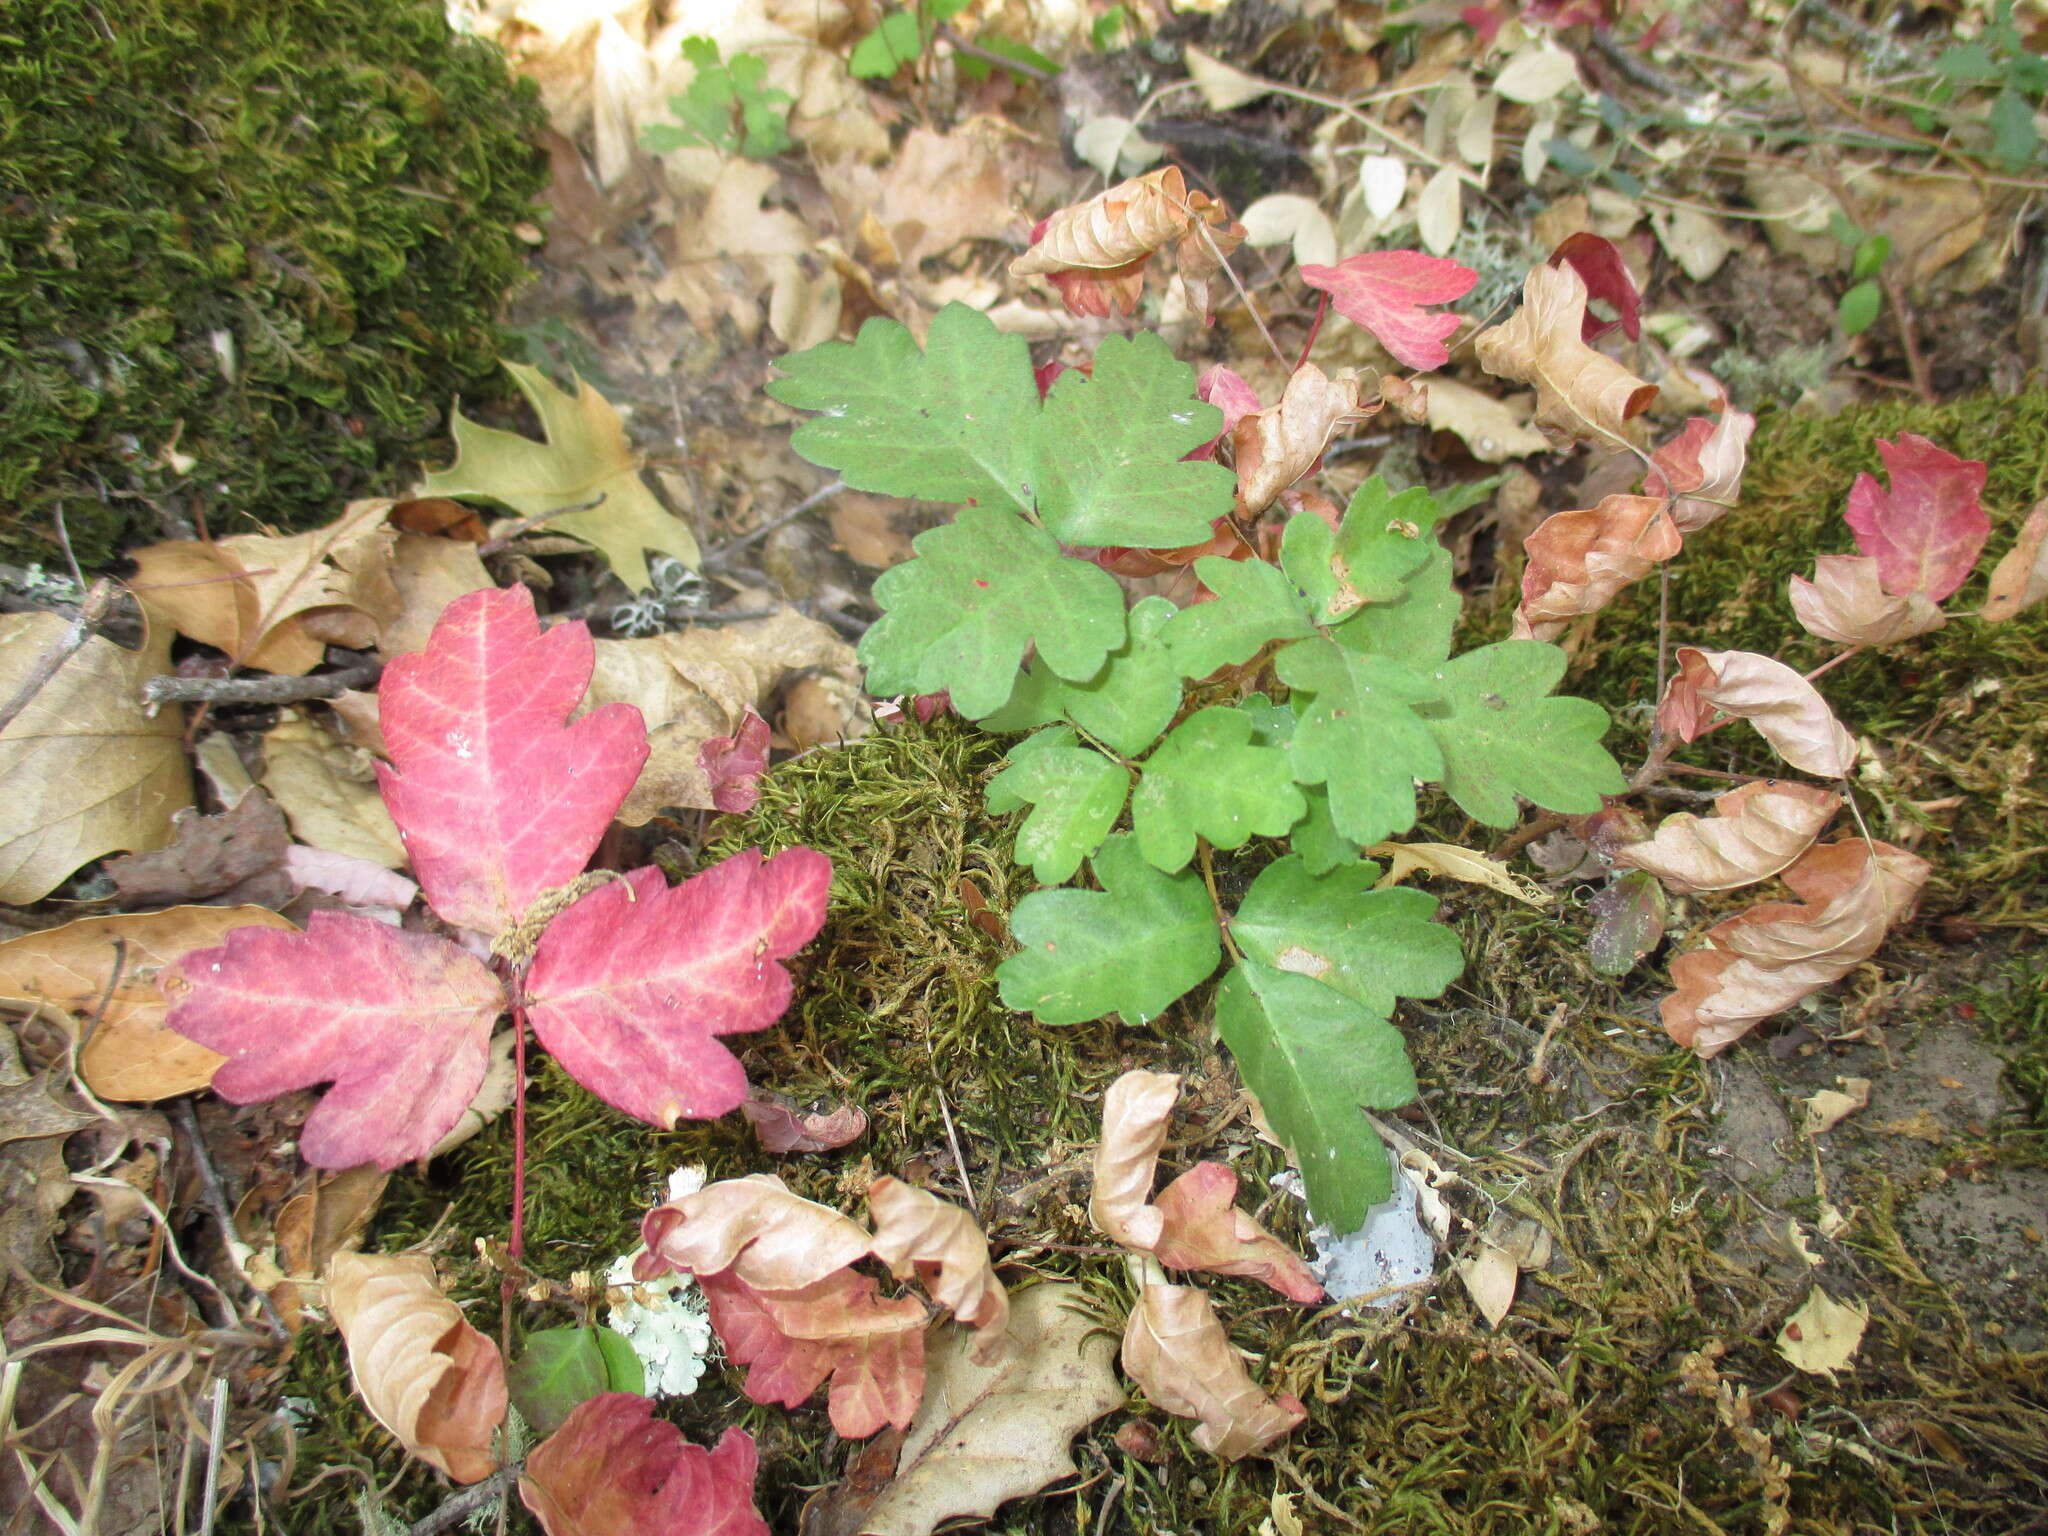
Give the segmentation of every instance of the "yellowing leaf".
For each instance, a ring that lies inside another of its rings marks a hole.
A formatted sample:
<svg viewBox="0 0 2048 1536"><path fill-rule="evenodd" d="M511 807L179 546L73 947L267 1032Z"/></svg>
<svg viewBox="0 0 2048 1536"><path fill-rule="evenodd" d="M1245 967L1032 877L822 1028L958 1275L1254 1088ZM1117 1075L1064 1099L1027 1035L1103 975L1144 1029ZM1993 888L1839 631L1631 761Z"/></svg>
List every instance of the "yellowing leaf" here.
<svg viewBox="0 0 2048 1536"><path fill-rule="evenodd" d="M1381 842L1365 850L1370 856L1388 861L1388 870L1374 888L1379 889L1402 882L1408 875L1417 871L1484 886L1533 906L1547 906L1553 898L1541 888L1520 877L1499 861L1457 845L1431 842L1409 843Z"/></svg>
<svg viewBox="0 0 2048 1536"><path fill-rule="evenodd" d="M297 840L310 847L368 860L389 870L404 867L409 858L376 783L368 751L347 744L305 719L292 714L263 737L263 785L287 816Z"/></svg>
<svg viewBox="0 0 2048 1536"><path fill-rule="evenodd" d="M158 621L140 651L129 651L96 634L58 668L0 733L0 902L24 905L39 900L84 864L109 852L154 850L171 841L173 813L193 803L190 774L181 743L182 711L170 706L149 717L138 700L141 682L167 670L172 625ZM63 641L70 624L56 613L0 616L0 699L10 699L25 684L47 651Z"/></svg>
<svg viewBox="0 0 2048 1536"><path fill-rule="evenodd" d="M1833 1383L1837 1371L1847 1368L1859 1348L1869 1317L1869 1306L1861 1301L1837 1302L1816 1285L1803 1306L1785 1323L1776 1340L1779 1353L1799 1370L1827 1377Z"/></svg>
<svg viewBox="0 0 2048 1536"><path fill-rule="evenodd" d="M1270 84L1229 65L1193 46L1187 46L1183 53L1183 62L1190 79L1195 82L1209 108L1217 112L1226 112L1259 99L1270 92Z"/></svg>
<svg viewBox="0 0 2048 1536"><path fill-rule="evenodd" d="M544 526L592 544L626 585L637 591L652 586L645 550L666 554L694 569L701 560L697 542L686 525L663 508L639 476L643 459L630 448L619 413L580 377L573 397L553 385L537 368L504 362L539 417L546 441L540 443L515 433L482 427L455 411L452 425L459 456L450 468L425 476L422 495L494 500L529 518L596 501L598 505L552 518Z"/></svg>

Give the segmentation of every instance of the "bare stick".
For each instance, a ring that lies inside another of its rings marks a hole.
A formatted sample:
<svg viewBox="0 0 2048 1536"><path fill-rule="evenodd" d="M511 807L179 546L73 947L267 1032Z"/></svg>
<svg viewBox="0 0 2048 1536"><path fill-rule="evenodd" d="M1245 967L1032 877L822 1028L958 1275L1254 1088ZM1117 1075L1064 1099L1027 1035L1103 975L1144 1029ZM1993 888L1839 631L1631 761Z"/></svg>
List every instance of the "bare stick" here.
<svg viewBox="0 0 2048 1536"><path fill-rule="evenodd" d="M934 1083L950 1148L954 1159L960 1184L971 1214L978 1223L981 1219L976 1198L965 1167L960 1145L943 1088L934 1078Z"/></svg>
<svg viewBox="0 0 2048 1536"><path fill-rule="evenodd" d="M941 26L935 31L936 38L947 43L956 51L1025 75L1040 81L1049 81L1055 78L1053 74L1041 68L991 51L966 40L949 27Z"/></svg>
<svg viewBox="0 0 2048 1536"><path fill-rule="evenodd" d="M834 481L810 494L788 511L758 526L719 545L706 554L705 564L723 562L736 552L760 540L803 515L814 507L847 488L842 478Z"/></svg>
<svg viewBox="0 0 2048 1536"><path fill-rule="evenodd" d="M237 1237L231 1206L219 1175L213 1164L201 1134L201 1129L189 1098L181 1097L172 1103L171 1112L190 1143L200 1178L203 1200L221 1229L223 1247L231 1253ZM288 1337L288 1331L271 1297L243 1278L258 1297L273 1337L280 1341Z"/></svg>
<svg viewBox="0 0 2048 1536"><path fill-rule="evenodd" d="M411 1526L407 1536L438 1536L495 1499L501 1499L520 1475L521 1467L508 1465L485 1479L455 1493L434 1510Z"/></svg>
<svg viewBox="0 0 2048 1536"><path fill-rule="evenodd" d="M226 1377L216 1377L213 1386L210 1415L208 1457L203 1485L200 1536L213 1536L219 1487L219 1471L223 1453L222 1443L225 1432L227 1382Z"/></svg>
<svg viewBox="0 0 2048 1536"><path fill-rule="evenodd" d="M347 691L374 686L383 671L382 661L371 661L316 676L271 676L240 678L189 678L166 674L149 679L142 687L142 701L150 708L167 703L246 704L283 704L335 698Z"/></svg>
<svg viewBox="0 0 2048 1536"><path fill-rule="evenodd" d="M0 709L0 730L4 730L21 714L71 657L82 648L111 610L119 589L111 579L103 578L92 586L75 617L63 636L40 657L19 689Z"/></svg>
<svg viewBox="0 0 2048 1536"><path fill-rule="evenodd" d="M605 501L608 493L600 493L596 498L585 503L569 505L524 518L510 526L502 533L487 540L476 548L479 557L501 552L515 540L552 520L566 515L593 510Z"/></svg>

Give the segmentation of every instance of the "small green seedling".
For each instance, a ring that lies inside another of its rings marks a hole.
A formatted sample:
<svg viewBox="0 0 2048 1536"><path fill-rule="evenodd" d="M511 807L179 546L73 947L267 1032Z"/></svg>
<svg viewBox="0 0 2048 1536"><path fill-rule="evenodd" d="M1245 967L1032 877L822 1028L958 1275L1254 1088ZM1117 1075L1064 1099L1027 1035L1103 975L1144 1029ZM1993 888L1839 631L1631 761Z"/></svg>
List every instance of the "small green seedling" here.
<svg viewBox="0 0 2048 1536"><path fill-rule="evenodd" d="M787 127L792 95L766 86L766 63L753 53L742 52L722 63L719 46L709 37L695 36L684 39L681 52L697 71L686 91L669 99L669 107L678 122L645 125L641 145L651 153L666 153L685 147L710 147L726 157L738 154L750 159L766 159L790 149L794 142Z"/></svg>
<svg viewBox="0 0 2048 1536"><path fill-rule="evenodd" d="M1839 327L1844 338L1853 338L1874 323L1881 310L1883 294L1878 275L1891 252L1890 238L1883 235L1867 235L1839 214L1835 221L1833 233L1842 244L1851 248L1851 286L1839 298L1837 313Z"/></svg>
<svg viewBox="0 0 2048 1536"><path fill-rule="evenodd" d="M889 12L879 25L857 42L849 57L849 72L857 78L886 80L922 57L943 26L966 9L971 0L922 0L912 8ZM956 68L970 80L986 80L998 64L1011 60L1014 74L1048 76L1059 73L1058 64L1024 43L985 32L976 37L974 45L982 54L997 56L993 59L963 52L956 55Z"/></svg>

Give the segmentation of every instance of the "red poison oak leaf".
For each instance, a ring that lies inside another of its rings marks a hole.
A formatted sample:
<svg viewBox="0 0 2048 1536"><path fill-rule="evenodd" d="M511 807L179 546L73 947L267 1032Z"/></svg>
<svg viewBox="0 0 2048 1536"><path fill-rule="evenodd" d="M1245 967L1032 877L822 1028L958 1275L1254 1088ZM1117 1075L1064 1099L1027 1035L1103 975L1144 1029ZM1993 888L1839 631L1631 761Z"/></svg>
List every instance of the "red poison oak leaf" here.
<svg viewBox="0 0 2048 1536"><path fill-rule="evenodd" d="M383 794L428 901L444 921L495 936L515 923L537 896L578 876L637 777L649 751L639 710L628 704L607 704L572 724L568 720L593 675L595 651L586 626L568 623L542 633L527 589L476 591L449 604L434 628L426 650L393 659L380 684L380 725L393 767L378 766Z"/></svg>
<svg viewBox="0 0 2048 1536"><path fill-rule="evenodd" d="M797 1291L759 1292L729 1272L699 1276L712 1324L731 1359L751 1367L743 1389L752 1401L798 1407L829 1377L828 1405L833 1429L845 1439L865 1438L890 1424L909 1427L923 1393L925 1307L913 1296L880 1301L873 1278L842 1268Z"/></svg>
<svg viewBox="0 0 2048 1536"><path fill-rule="evenodd" d="M1410 250L1362 252L1333 266L1303 265L1299 274L1309 286L1329 293L1336 311L1368 331L1403 365L1423 372L1443 367L1450 359L1446 341L1464 321L1453 312L1424 313L1424 306L1449 303L1463 297L1477 283L1477 273L1456 262Z"/></svg>
<svg viewBox="0 0 2048 1536"><path fill-rule="evenodd" d="M753 1503L758 1454L753 1439L742 1430L728 1427L713 1450L691 1444L675 1426L654 1416L652 1400L636 1394L607 1392L579 1404L559 1429L528 1456L520 1482L521 1498L551 1536L637 1536L658 1532L666 1536L770 1536Z"/></svg>
<svg viewBox="0 0 2048 1536"><path fill-rule="evenodd" d="M338 1168L373 1162L387 1169L426 1155L458 1121L484 1079L491 1026L506 1004L503 986L480 961L441 937L406 932L365 917L317 910L304 933L254 926L234 929L221 946L183 956L162 978L169 1028L228 1056L212 1084L230 1102L251 1103L326 1081L334 1085L308 1118L301 1134L301 1152L315 1166Z"/></svg>
<svg viewBox="0 0 2048 1536"><path fill-rule="evenodd" d="M1324 1300L1324 1291L1303 1260L1247 1213L1236 1208L1238 1176L1224 1164L1206 1161L1195 1164L1161 1190L1152 1202L1164 1215L1161 1237L1152 1252L1167 1267L1243 1276L1260 1280L1291 1300L1310 1305Z"/></svg>
<svg viewBox="0 0 2048 1536"><path fill-rule="evenodd" d="M1618 325L1630 342L1640 339L1640 293L1619 248L1611 240L1584 230L1565 238L1548 258L1549 265L1569 264L1578 272L1592 301L1605 301L1618 317L1613 320L1602 320L1588 309L1582 321L1582 340L1590 343Z"/></svg>
<svg viewBox="0 0 2048 1536"><path fill-rule="evenodd" d="M700 748L700 764L710 784L713 808L723 813L744 813L752 810L759 799L758 778L767 768L771 731L766 721L749 707L733 735L706 740Z"/></svg>
<svg viewBox="0 0 2048 1536"><path fill-rule="evenodd" d="M1985 463L1963 460L1916 433L1901 433L1896 443L1878 439L1876 445L1892 482L1888 491L1871 474L1860 474L1851 489L1845 516L1863 553L1877 560L1883 591L1896 597L1918 592L1937 604L1958 589L1968 577L1990 532L1990 520L1979 502L1988 476Z"/></svg>
<svg viewBox="0 0 2048 1536"><path fill-rule="evenodd" d="M798 951L822 926L831 866L823 854L795 847L766 860L755 850L737 855L671 888L655 868L641 869L589 892L555 919L539 940L524 988L528 1016L543 1044L578 1081L620 1110L669 1129L681 1119L713 1118L737 1108L747 1092L743 1069L715 1036L766 1028L785 1010L791 994L791 977L779 962Z"/></svg>

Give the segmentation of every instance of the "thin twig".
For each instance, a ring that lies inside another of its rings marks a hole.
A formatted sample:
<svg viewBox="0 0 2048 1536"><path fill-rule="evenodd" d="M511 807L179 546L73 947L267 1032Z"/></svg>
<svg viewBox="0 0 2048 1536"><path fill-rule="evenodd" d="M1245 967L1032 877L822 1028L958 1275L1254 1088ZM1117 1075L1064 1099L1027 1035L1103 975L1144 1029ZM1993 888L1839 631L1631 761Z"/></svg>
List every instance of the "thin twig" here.
<svg viewBox="0 0 2048 1536"><path fill-rule="evenodd" d="M223 1184L206 1147L196 1115L189 1098L181 1097L172 1103L171 1112L191 1146L195 1165L199 1173L204 1202L220 1227L223 1246L231 1255L237 1238L232 1209ZM288 1337L288 1330L271 1297L242 1275L242 1279L258 1297L273 1337L281 1342Z"/></svg>
<svg viewBox="0 0 2048 1536"><path fill-rule="evenodd" d="M76 616L62 637L44 652L14 695L0 709L0 731L4 731L27 707L71 657L82 648L111 610L119 591L117 584L103 577L88 592Z"/></svg>
<svg viewBox="0 0 2048 1536"><path fill-rule="evenodd" d="M943 1088L934 1078L934 1084L948 1141L956 1167L957 1176L970 1211L978 1224L981 1220L978 1203L968 1176L956 1130Z"/></svg>
<svg viewBox="0 0 2048 1536"><path fill-rule="evenodd" d="M935 33L936 39L947 43L956 51L1025 75L1040 81L1050 81L1056 77L1054 73L981 47L965 39L948 26L940 26Z"/></svg>
<svg viewBox="0 0 2048 1536"><path fill-rule="evenodd" d="M383 662L373 660L319 675L230 678L189 678L165 673L143 683L141 694L144 704L151 708L167 703L191 703L253 705L285 704L336 698L345 692L373 686L382 674Z"/></svg>
<svg viewBox="0 0 2048 1536"><path fill-rule="evenodd" d="M407 1536L437 1536L465 1519L473 1512L504 1496L520 1475L522 1467L515 1465L502 1468L483 1480L453 1494L434 1510L411 1526Z"/></svg>
<svg viewBox="0 0 2048 1536"><path fill-rule="evenodd" d="M564 516L596 509L606 500L608 493L601 493L594 499L585 503L570 505L527 517L520 520L478 546L477 553L479 558L504 551L517 538L553 520Z"/></svg>
<svg viewBox="0 0 2048 1536"><path fill-rule="evenodd" d="M760 540L803 515L817 505L848 488L842 479L834 481L810 494L788 511L715 547L706 554L704 563L708 565L727 561L735 552Z"/></svg>
<svg viewBox="0 0 2048 1536"><path fill-rule="evenodd" d="M213 1536L219 1487L219 1473L225 1434L227 1379L223 1376L214 1379L210 1413L208 1455L202 1493L201 1522L199 1536Z"/></svg>

